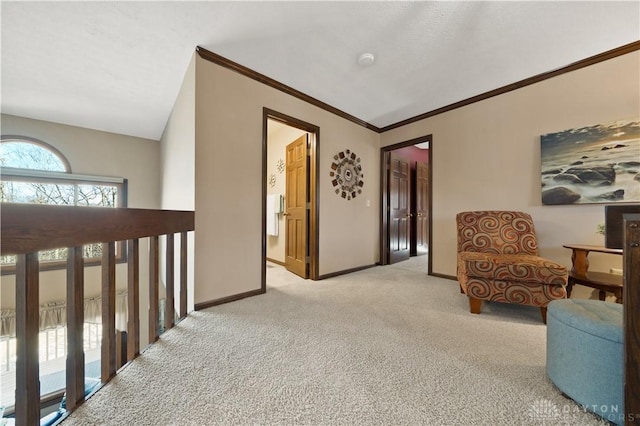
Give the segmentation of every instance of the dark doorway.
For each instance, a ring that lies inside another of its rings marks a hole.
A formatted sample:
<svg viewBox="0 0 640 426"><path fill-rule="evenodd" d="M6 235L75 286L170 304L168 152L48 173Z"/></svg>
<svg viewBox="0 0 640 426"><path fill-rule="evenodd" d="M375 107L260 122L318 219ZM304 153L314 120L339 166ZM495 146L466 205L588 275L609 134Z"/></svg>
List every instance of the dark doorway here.
<svg viewBox="0 0 640 426"><path fill-rule="evenodd" d="M389 224L388 228L389 240L389 263L395 263L400 261L407 260L410 256L410 242L411 238L410 231L410 222L411 217L410 208L410 194L411 190L410 179L410 161L393 151L389 152L388 180L388 200Z"/></svg>
<svg viewBox="0 0 640 426"><path fill-rule="evenodd" d="M384 265L408 259L411 256L427 255L427 264L428 274L432 272L431 257L429 251L431 243L431 207L432 134L423 137L402 142L381 149L381 245L380 250L381 256L380 263Z"/></svg>

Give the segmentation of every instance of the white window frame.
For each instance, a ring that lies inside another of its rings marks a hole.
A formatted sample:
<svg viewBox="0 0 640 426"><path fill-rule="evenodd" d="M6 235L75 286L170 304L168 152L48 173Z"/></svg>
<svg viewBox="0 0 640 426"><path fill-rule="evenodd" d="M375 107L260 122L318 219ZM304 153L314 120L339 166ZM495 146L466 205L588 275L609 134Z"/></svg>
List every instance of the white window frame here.
<svg viewBox="0 0 640 426"><path fill-rule="evenodd" d="M122 208L127 207L128 185L127 179L120 177L113 177L72 173L69 162L60 151L46 143L32 138L20 136L1 136L0 142L22 143L36 145L55 155L62 163L67 171L48 171L0 166L0 181L25 182L61 184L74 185L74 205L78 204L78 185L97 185L114 186L118 187L117 198L117 205L113 208ZM41 261L40 270L53 270L66 268L66 261L52 260L48 261ZM126 261L126 248L124 244L118 243L116 247L117 261L119 263ZM15 264L5 264L1 266L1 275L15 274ZM85 259L85 266L100 265L100 259Z"/></svg>

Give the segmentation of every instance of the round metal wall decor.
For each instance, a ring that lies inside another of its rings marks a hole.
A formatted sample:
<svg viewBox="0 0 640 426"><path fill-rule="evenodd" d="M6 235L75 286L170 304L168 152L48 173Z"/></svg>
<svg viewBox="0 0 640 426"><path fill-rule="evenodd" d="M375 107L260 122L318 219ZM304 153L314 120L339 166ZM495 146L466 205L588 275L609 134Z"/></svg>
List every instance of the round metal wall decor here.
<svg viewBox="0 0 640 426"><path fill-rule="evenodd" d="M361 162L360 158L353 152L347 149L334 155L334 162L332 162L330 176L332 179L332 184L335 189L335 193L339 195L343 198L349 200L362 193L362 188L364 184Z"/></svg>
<svg viewBox="0 0 640 426"><path fill-rule="evenodd" d="M276 166L278 173L282 174L284 172L285 168L285 164L283 160L284 159L279 159L277 162Z"/></svg>

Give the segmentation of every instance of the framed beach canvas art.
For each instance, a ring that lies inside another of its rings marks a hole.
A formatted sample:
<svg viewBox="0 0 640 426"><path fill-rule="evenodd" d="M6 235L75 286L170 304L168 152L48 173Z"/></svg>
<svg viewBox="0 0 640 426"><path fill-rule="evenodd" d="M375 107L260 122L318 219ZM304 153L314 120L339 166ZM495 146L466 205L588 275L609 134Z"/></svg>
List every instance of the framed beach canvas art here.
<svg viewBox="0 0 640 426"><path fill-rule="evenodd" d="M640 120L620 120L614 122L567 130L541 135L541 167L542 205L635 202L640 201Z"/></svg>

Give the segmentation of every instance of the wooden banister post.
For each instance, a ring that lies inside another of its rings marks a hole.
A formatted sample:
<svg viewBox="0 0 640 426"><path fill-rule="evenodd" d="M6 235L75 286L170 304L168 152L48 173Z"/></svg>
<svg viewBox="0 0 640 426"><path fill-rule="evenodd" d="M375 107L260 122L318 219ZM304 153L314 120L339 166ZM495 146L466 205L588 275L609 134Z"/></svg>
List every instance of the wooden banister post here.
<svg viewBox="0 0 640 426"><path fill-rule="evenodd" d="M102 243L103 250L102 257L102 332L101 361L101 378L102 382L106 382L115 375L116 371L115 316L115 242Z"/></svg>
<svg viewBox="0 0 640 426"><path fill-rule="evenodd" d="M188 232L181 232L180 247L180 299L179 318L182 319L187 316L187 276L188 254Z"/></svg>
<svg viewBox="0 0 640 426"><path fill-rule="evenodd" d="M159 245L158 247L159 240L158 236L151 236L149 239L149 317L149 343L157 342L158 336L159 310L159 288L158 290L159 282Z"/></svg>
<svg viewBox="0 0 640 426"><path fill-rule="evenodd" d="M139 239L128 240L128 312L127 335L127 359L131 361L140 354L140 324L139 301Z"/></svg>
<svg viewBox="0 0 640 426"><path fill-rule="evenodd" d="M16 353L17 357L16 364L16 388L15 405L16 425L21 426L32 426L39 425L40 419L39 347L38 337L39 331L39 271L38 252L17 255L16 270L16 332L17 340Z"/></svg>
<svg viewBox="0 0 640 426"><path fill-rule="evenodd" d="M166 288L165 311L165 330L171 329L174 325L175 310L174 301L174 275L175 271L174 262L174 256L175 234L166 234Z"/></svg>
<svg viewBox="0 0 640 426"><path fill-rule="evenodd" d="M82 246L68 247L67 268L67 348L66 371L66 406L68 410L72 410L84 401L85 360L83 347L84 309L84 263Z"/></svg>
<svg viewBox="0 0 640 426"><path fill-rule="evenodd" d="M625 352L624 356L625 362L624 378L625 396L625 425L640 424L640 312L639 308L640 298L640 215L624 215L624 269L623 303L624 321L624 346Z"/></svg>

